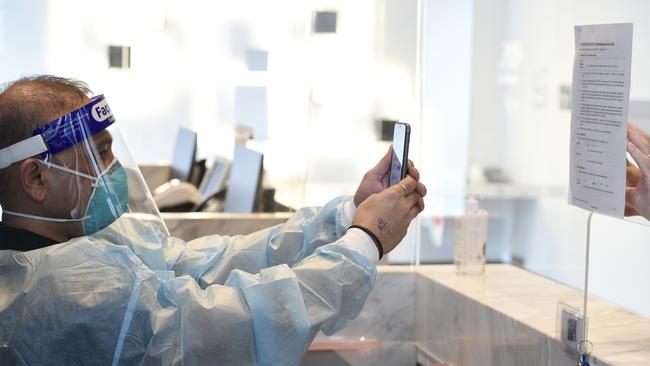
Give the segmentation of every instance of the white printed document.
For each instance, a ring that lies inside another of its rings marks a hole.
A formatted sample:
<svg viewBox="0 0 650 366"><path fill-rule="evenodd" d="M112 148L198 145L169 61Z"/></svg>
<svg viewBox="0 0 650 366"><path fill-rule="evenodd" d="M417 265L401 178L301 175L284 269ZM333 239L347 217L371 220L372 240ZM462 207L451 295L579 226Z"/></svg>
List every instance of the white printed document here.
<svg viewBox="0 0 650 366"><path fill-rule="evenodd" d="M631 23L575 26L575 53L573 73L571 130L569 203L587 210L620 218L624 217L625 199L627 132L627 122L629 98L632 42L633 27Z"/></svg>

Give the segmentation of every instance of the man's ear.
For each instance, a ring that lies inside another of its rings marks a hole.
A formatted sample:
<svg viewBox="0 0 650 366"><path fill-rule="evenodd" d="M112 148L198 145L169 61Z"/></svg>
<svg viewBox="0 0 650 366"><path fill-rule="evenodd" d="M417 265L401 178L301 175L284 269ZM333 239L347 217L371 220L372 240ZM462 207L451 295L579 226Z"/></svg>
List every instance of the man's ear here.
<svg viewBox="0 0 650 366"><path fill-rule="evenodd" d="M27 195L33 200L38 203L42 203L46 197L46 179L43 175L44 167L37 159L29 158L20 163L18 167L18 176L20 181L20 185L25 193Z"/></svg>

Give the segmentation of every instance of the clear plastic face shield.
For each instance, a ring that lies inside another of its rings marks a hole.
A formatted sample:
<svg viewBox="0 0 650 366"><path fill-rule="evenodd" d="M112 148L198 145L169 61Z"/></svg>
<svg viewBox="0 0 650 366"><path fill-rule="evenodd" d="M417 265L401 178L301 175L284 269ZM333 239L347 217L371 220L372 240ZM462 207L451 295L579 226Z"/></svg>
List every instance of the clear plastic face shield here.
<svg viewBox="0 0 650 366"><path fill-rule="evenodd" d="M47 198L43 203L46 214L17 209L4 210L4 214L34 220L54 222L70 237L89 235L109 238L112 243L132 246L132 240L153 244L162 242L169 234L137 165L131 155L115 123L115 119L103 95L99 95L83 106L35 130L32 137L0 150L0 170L28 158L35 158L44 166L43 177Z"/></svg>

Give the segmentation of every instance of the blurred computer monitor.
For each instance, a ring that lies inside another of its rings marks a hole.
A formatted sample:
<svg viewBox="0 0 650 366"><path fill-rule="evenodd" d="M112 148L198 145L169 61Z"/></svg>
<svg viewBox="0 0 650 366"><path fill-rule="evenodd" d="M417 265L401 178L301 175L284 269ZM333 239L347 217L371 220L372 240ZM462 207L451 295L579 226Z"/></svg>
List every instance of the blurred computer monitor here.
<svg viewBox="0 0 650 366"><path fill-rule="evenodd" d="M196 156L197 148L197 136L196 132L181 127L178 131L174 152L172 157L170 179L178 179L183 182L189 181Z"/></svg>
<svg viewBox="0 0 650 366"><path fill-rule="evenodd" d="M249 149L242 145L237 144L235 148L235 152L231 167L229 182L225 197L224 212L237 213L250 213L255 211L256 205L261 199L261 190L263 163L263 154L253 150Z"/></svg>
<svg viewBox="0 0 650 366"><path fill-rule="evenodd" d="M199 187L199 192L205 200L213 196L225 188L230 168L230 163L228 160L220 158L216 158L204 176Z"/></svg>

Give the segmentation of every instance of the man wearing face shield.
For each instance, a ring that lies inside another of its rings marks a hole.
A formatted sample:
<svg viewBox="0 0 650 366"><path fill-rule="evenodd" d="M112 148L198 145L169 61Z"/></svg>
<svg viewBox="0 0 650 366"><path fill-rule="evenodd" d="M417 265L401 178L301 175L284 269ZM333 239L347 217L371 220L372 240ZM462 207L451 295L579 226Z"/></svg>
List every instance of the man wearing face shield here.
<svg viewBox="0 0 650 366"><path fill-rule="evenodd" d="M375 263L401 241L411 220L423 209L424 186L415 167L410 167L409 176L393 187L387 187L390 152L365 175L354 197L336 198L321 208L303 208L286 223L245 236L210 236L186 242L171 237L116 126L116 121L104 96L89 97L89 89L81 82L49 76L38 76L15 81L0 92L0 204L4 210L0 227L0 364L14 365L58 364L148 364L297 365L319 329L331 335L359 313L375 281Z"/></svg>

